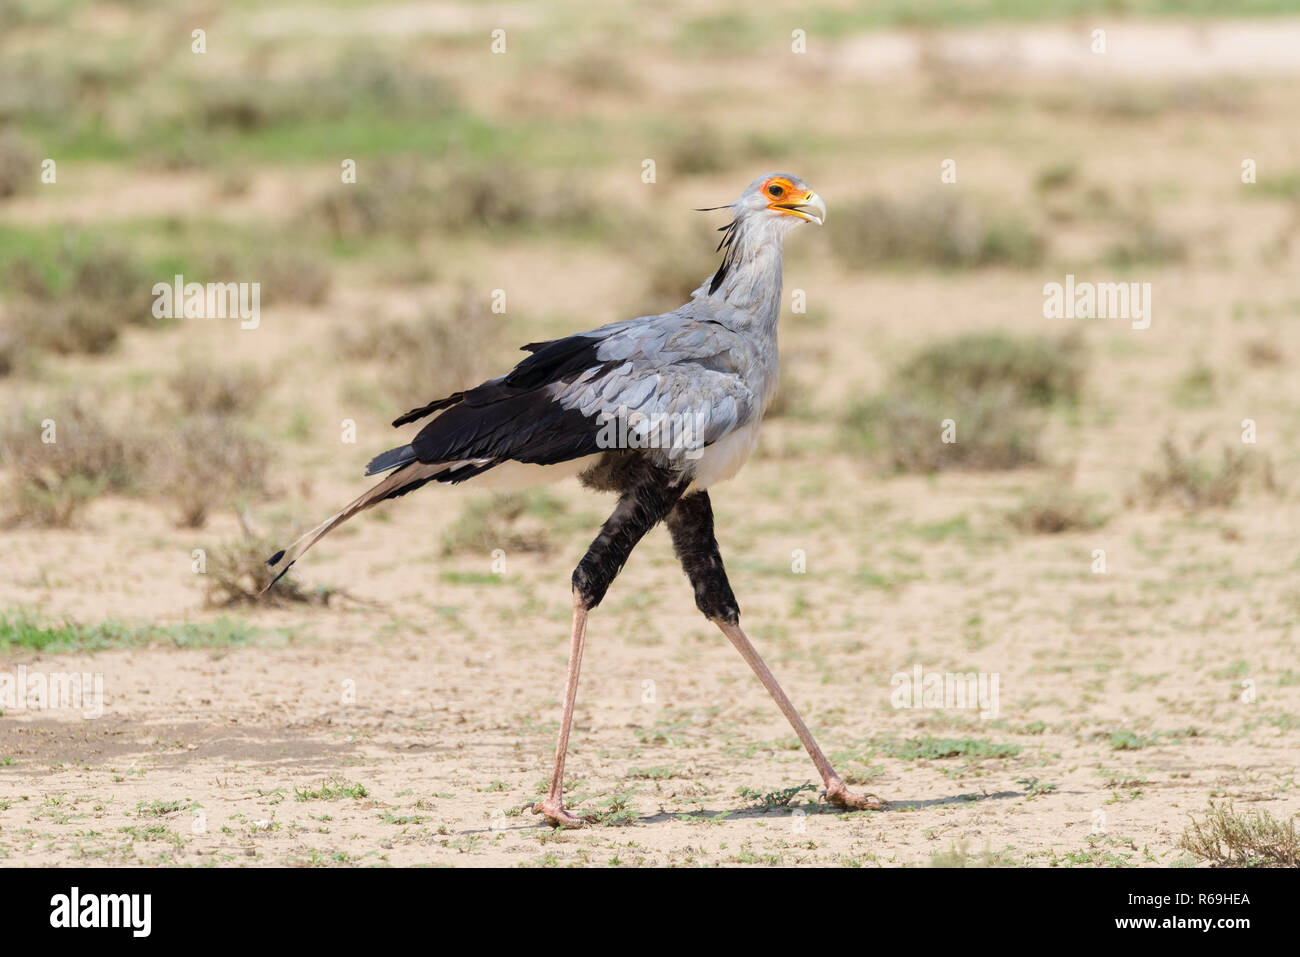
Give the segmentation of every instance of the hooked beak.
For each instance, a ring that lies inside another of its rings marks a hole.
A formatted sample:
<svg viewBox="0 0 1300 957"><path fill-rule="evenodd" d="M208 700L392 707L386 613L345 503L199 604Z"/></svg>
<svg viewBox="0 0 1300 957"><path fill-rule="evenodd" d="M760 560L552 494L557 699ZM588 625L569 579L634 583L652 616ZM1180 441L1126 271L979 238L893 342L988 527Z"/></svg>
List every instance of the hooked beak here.
<svg viewBox="0 0 1300 957"><path fill-rule="evenodd" d="M805 195L801 203L789 203L771 204L770 208L780 210L782 214L796 216L802 219L819 225L823 224L827 214L827 209L823 200L814 192L809 190Z"/></svg>

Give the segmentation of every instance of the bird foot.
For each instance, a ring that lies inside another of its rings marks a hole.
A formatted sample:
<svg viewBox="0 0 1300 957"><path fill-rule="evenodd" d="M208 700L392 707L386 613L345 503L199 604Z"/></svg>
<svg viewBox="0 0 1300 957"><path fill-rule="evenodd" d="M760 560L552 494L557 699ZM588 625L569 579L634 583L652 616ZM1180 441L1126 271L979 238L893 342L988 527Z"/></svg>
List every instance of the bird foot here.
<svg viewBox="0 0 1300 957"><path fill-rule="evenodd" d="M888 807L888 802L883 800L872 794L859 795L849 791L842 779L829 783L823 792L825 799L831 804L851 810L882 810Z"/></svg>
<svg viewBox="0 0 1300 957"><path fill-rule="evenodd" d="M580 828L590 823L586 818L574 815L564 809L561 800L548 798L542 801L527 805L533 814L542 814L548 823L555 828Z"/></svg>

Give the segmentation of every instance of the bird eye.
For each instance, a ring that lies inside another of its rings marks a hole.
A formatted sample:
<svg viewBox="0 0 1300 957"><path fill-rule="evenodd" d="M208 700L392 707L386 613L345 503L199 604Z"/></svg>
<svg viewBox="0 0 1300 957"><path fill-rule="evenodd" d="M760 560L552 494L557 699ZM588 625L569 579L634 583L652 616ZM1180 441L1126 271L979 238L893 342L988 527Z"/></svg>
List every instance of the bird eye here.
<svg viewBox="0 0 1300 957"><path fill-rule="evenodd" d="M780 197L783 193L783 189L781 186L773 184L768 189L769 194L774 197Z"/></svg>

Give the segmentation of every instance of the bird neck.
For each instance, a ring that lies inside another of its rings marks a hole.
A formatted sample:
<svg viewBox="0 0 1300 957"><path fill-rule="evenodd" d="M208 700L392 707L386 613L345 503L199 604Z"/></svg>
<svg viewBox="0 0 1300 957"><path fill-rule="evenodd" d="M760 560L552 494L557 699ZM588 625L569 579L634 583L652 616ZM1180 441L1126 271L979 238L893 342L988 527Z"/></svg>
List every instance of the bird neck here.
<svg viewBox="0 0 1300 957"><path fill-rule="evenodd" d="M757 331L774 333L781 306L783 255L783 241L786 229L782 223L763 223L758 225L739 219L732 227L723 242L724 260L718 271L701 290L709 290L710 297L719 299L752 319Z"/></svg>

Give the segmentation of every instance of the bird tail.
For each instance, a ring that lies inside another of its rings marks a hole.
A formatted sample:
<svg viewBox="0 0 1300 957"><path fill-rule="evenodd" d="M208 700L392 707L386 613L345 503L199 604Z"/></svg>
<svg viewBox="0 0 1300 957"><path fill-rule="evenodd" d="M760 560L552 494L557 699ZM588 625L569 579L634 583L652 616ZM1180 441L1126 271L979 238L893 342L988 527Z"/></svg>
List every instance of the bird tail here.
<svg viewBox="0 0 1300 957"><path fill-rule="evenodd" d="M463 463L427 463L412 462L405 464L350 503L340 511L299 538L287 548L277 552L265 562L277 574L262 592L268 591L286 574L297 559L325 535L354 515L386 499L406 494Z"/></svg>
<svg viewBox="0 0 1300 957"><path fill-rule="evenodd" d="M417 456L412 445L408 444L384 452L371 459L366 468L365 475L370 476L414 462Z"/></svg>

